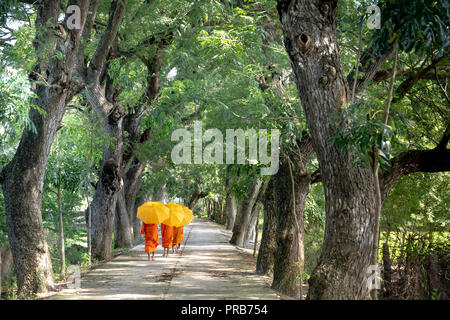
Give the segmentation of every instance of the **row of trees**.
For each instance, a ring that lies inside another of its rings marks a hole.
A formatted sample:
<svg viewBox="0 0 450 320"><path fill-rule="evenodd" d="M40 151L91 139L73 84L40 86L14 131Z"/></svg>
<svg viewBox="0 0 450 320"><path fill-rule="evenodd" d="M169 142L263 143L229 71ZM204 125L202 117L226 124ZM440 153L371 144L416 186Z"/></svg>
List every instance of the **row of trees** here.
<svg viewBox="0 0 450 320"><path fill-rule="evenodd" d="M231 244L246 246L256 221L263 221L256 272L273 275L272 287L295 298L304 295L298 278L311 273L309 295L311 299L367 299L367 266L378 263L380 235L383 241L406 220L402 216L426 206L432 217L428 232L445 235L448 201L441 187L450 176L442 173L416 178L428 182L415 188L424 199L407 209L402 192L388 194L401 178L415 172L449 171L449 101L447 92L448 66L448 19L445 1L432 1L411 6L398 1L380 1L381 29L366 28L366 7L374 3L348 1L145 1L53 0L31 1L8 0L8 6L2 6L0 43L2 58L0 135L2 139L0 179L6 229L1 233L12 249L20 298L45 291L53 285L52 263L44 230L48 213L56 213L62 275L65 269L64 229L74 223L63 216L84 203L89 257L100 260L111 259L114 248L131 248L138 236L137 206L148 200L181 199L190 207L217 202L215 218L232 230ZM281 131L279 171L273 176L261 176L259 165L241 164L175 165L170 158L172 147L171 134L176 128L191 127L196 119L206 128L277 129ZM80 28L67 28L73 12L65 10L72 4L80 8Z"/></svg>

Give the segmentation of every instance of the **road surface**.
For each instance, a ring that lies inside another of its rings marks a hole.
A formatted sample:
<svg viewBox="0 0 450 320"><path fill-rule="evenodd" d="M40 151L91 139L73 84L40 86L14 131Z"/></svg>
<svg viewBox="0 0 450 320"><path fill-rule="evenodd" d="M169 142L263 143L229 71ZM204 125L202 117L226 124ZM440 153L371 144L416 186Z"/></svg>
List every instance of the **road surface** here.
<svg viewBox="0 0 450 320"><path fill-rule="evenodd" d="M76 289L65 289L47 299L105 299L109 300L124 299L186 300L209 299L235 300L240 299L280 299L279 295L269 287L269 279L255 274L253 259L234 246L229 244L227 235L223 227L209 221L194 219L190 225L185 226L181 254L172 254L167 258L162 257L162 248L160 244L157 248L154 261L148 261L143 244L137 246L106 263L93 267L91 271L81 276L80 287Z"/></svg>

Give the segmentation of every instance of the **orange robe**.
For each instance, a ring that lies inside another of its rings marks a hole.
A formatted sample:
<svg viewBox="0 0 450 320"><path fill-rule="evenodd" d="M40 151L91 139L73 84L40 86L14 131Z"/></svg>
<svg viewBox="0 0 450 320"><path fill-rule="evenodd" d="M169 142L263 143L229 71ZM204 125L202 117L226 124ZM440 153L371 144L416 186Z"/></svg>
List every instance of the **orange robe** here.
<svg viewBox="0 0 450 320"><path fill-rule="evenodd" d="M181 227L174 227L173 236L172 245L176 245L180 244L183 240L183 226L179 226Z"/></svg>
<svg viewBox="0 0 450 320"><path fill-rule="evenodd" d="M157 226L156 224L148 224L142 223L141 234L145 234L145 252L155 252L157 246L158 246L159 242L159 238Z"/></svg>
<svg viewBox="0 0 450 320"><path fill-rule="evenodd" d="M174 227L163 224L161 224L161 228L162 244L163 248L172 248L172 244L173 232Z"/></svg>

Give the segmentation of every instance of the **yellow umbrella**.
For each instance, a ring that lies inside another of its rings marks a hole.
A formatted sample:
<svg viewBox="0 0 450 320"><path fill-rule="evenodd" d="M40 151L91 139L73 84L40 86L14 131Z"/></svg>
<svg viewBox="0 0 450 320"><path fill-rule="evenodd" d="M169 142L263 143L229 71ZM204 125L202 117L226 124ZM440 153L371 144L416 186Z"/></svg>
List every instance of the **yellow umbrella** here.
<svg viewBox="0 0 450 320"><path fill-rule="evenodd" d="M185 216L184 210L181 208L179 204L171 203L164 205L169 209L170 213L169 217L164 221L161 223L171 226L179 227L183 225L183 221Z"/></svg>
<svg viewBox="0 0 450 320"><path fill-rule="evenodd" d="M185 216L183 220L183 225L186 225L190 223L194 217L194 216L191 210L187 207L183 205L180 205L182 208L184 212Z"/></svg>
<svg viewBox="0 0 450 320"><path fill-rule="evenodd" d="M146 224L160 224L170 216L170 210L163 204L159 202L155 202L149 201L138 207L137 212L137 217L141 220Z"/></svg>

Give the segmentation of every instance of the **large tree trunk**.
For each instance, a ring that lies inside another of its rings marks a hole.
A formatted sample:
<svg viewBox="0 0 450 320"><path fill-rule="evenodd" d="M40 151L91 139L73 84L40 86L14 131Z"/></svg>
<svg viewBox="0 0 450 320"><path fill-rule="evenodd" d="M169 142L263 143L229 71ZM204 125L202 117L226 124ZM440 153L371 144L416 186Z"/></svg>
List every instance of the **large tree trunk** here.
<svg viewBox="0 0 450 320"><path fill-rule="evenodd" d="M121 227L118 226L116 230L116 239L126 239L125 243L120 240L116 245L120 245L125 248L134 246L134 240L138 238L135 233L140 231L139 227L135 227L140 225L139 220L136 216L137 212L136 201L136 196L139 184L139 181L142 176L145 167L145 163L140 162L136 157L133 161L131 166L126 173L124 179L124 185L123 190L119 193L118 198L119 203L118 204L116 216L121 216L125 217L120 222ZM126 214L128 217L122 216ZM121 213L119 215L119 209Z"/></svg>
<svg viewBox="0 0 450 320"><path fill-rule="evenodd" d="M301 289L297 278L304 267L304 211L306 202L306 198L309 192L311 184L311 177L300 168L291 174L288 163L285 163L280 166L280 170L274 178L275 188L275 202L279 205L275 214L279 214L276 220L278 223L276 235L276 246L272 288L273 288L287 295L298 298L300 294ZM294 181L294 190L292 190L292 178Z"/></svg>
<svg viewBox="0 0 450 320"><path fill-rule="evenodd" d="M269 275L273 272L274 258L276 247L277 219L278 215L276 211L278 210L278 205L275 201L275 190L274 186L275 182L273 176L268 183L267 189L263 198L264 212L263 230L260 247L258 253L256 271L257 274Z"/></svg>
<svg viewBox="0 0 450 320"><path fill-rule="evenodd" d="M289 296L298 297L299 287L298 282L296 278L298 274L298 266L295 264L299 262L300 251L299 240L300 226L293 210L293 194L291 179L288 164L285 162L280 165L278 173L273 178L275 185L275 202L278 207L276 212L279 216L277 217L276 248L274 255L274 264L272 288L281 292Z"/></svg>
<svg viewBox="0 0 450 320"><path fill-rule="evenodd" d="M384 295L385 297L389 297L391 293L392 267L392 262L390 257L389 246L387 240L383 245L383 283Z"/></svg>
<svg viewBox="0 0 450 320"><path fill-rule="evenodd" d="M118 100L119 93L117 88L107 72L109 65L107 58L114 58L118 50L117 34L128 0L112 1L107 27L99 42L98 47L90 63L86 78L87 82L86 96L95 111L102 120L102 132L112 140L103 146L103 158L100 166L99 179L91 206L92 226L92 257L101 260L109 260L112 256L112 239L113 227L116 205L116 193L121 189L123 146L123 121L125 114L125 110L120 104ZM103 77L106 77L106 85L102 87Z"/></svg>
<svg viewBox="0 0 450 320"><path fill-rule="evenodd" d="M260 189L262 185L262 180L255 177L247 189L246 195L243 201L238 214L236 217L235 223L233 229L233 234L230 243L238 246L243 247L244 243L245 234L247 227L250 222L250 218L254 204L255 204L259 194Z"/></svg>
<svg viewBox="0 0 450 320"><path fill-rule="evenodd" d="M123 143L123 133L121 129L122 126L123 114L118 107L102 122L103 132L113 139L113 146L108 142L104 147L102 163L100 169L99 180L96 188L96 192L91 206L92 222L92 254L94 258L101 260L109 260L112 256L112 242L113 226L116 208L116 193L121 189L120 180L121 182L120 168L122 159Z"/></svg>
<svg viewBox="0 0 450 320"><path fill-rule="evenodd" d="M367 277L367 269L370 264L371 250L373 246L374 213L375 199L372 172L368 168L353 167L355 155L350 154L342 155L337 145L329 142L339 125L334 121L347 103L348 88L341 65L336 33L337 9L337 1L312 0L314 1L298 0L296 1L279 1L277 6L284 35L286 49L290 57L298 90L318 160L326 199L326 223L322 255L318 264L311 277L309 295L309 299L366 299L368 290L366 283Z"/></svg>
<svg viewBox="0 0 450 320"><path fill-rule="evenodd" d="M41 209L41 202L43 183L48 157L53 139L63 117L66 105L77 91L71 86L72 74L81 34L81 30L67 30L67 41L58 37L53 26L58 26L58 19L60 12L60 1L44 1L39 5L36 21L37 32L34 44L37 55L37 62L30 76L30 81L39 80L32 85L36 97L30 101L46 113L45 115L33 107L30 111L30 119L35 124L36 133L28 128L24 129L22 137L13 159L3 170L0 175L0 181L3 188L8 235L17 274L18 294L21 298L27 297L34 293L44 292L53 285L51 263L48 248L43 232ZM86 18L87 0L68 2L79 6L81 10L81 24L82 30ZM55 50L63 52L63 59L56 58Z"/></svg>
<svg viewBox="0 0 450 320"><path fill-rule="evenodd" d="M116 194L117 199L116 200L115 230L114 235L115 235L114 248L132 248L134 243L133 242L133 228L132 221L128 212L123 188Z"/></svg>
<svg viewBox="0 0 450 320"><path fill-rule="evenodd" d="M116 209L117 197L118 192L122 187L121 183L122 179L123 137L123 120L125 113L124 109L117 100L118 94L118 90L113 84L113 80L107 75L105 90L104 94L99 85L91 87L88 91L88 96L89 100L97 114L102 118L102 131L110 139L103 145L103 158L100 166L99 175L99 180L96 187L96 191L91 205L92 225L92 256L99 260L109 260L112 256L112 239ZM126 223L126 217L120 223Z"/></svg>
<svg viewBox="0 0 450 320"><path fill-rule="evenodd" d="M134 210L139 183L145 168L145 163L140 162L136 157L133 162L131 166L125 175L124 180L124 185L126 208L129 215L131 221L133 222L136 215L134 212Z"/></svg>
<svg viewBox="0 0 450 320"><path fill-rule="evenodd" d="M308 137L304 137L301 141L297 141L297 148L298 152L290 152L281 166L281 170L274 176L275 202L278 204L276 213L277 229L277 244L276 248L272 287L287 295L299 298L303 298L301 283L296 277L302 277L304 268L304 212L306 204L306 199L312 183L318 181L313 181L311 174L306 171L306 166L313 153L312 140Z"/></svg>

